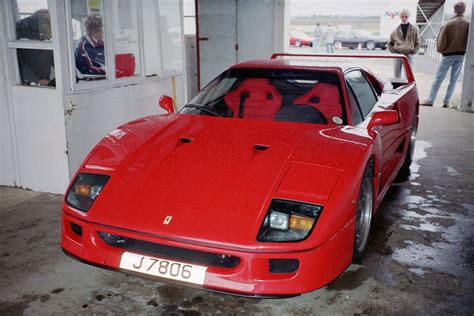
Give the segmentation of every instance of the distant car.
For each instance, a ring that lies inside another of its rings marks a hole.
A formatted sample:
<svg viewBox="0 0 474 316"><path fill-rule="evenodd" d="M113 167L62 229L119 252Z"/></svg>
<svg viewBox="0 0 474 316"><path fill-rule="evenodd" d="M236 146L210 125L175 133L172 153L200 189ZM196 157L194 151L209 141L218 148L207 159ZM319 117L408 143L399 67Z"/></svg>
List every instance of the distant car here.
<svg viewBox="0 0 474 316"><path fill-rule="evenodd" d="M388 43L387 39L378 37L369 31L363 30L353 30L351 31L343 32L338 34L335 38L334 44L336 48L340 48L344 47L355 48L359 47L359 43L361 46L361 48L365 48L370 50L374 50L376 48L380 48L384 51L387 47Z"/></svg>
<svg viewBox="0 0 474 316"><path fill-rule="evenodd" d="M306 33L297 31L292 31L294 32L290 32L290 46L297 46L295 47L307 46L312 47L313 45L313 38L307 35Z"/></svg>

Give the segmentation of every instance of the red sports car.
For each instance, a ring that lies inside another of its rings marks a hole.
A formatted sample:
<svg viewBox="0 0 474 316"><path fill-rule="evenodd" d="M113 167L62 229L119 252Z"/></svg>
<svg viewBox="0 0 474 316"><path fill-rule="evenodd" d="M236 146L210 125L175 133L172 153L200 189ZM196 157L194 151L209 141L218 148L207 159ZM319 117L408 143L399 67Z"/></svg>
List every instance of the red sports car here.
<svg viewBox="0 0 474 316"><path fill-rule="evenodd" d="M333 280L354 261L360 261L366 249L372 217L398 172L409 167L412 158L418 120L418 96L413 76L405 56L394 55L381 58L400 58L406 68L407 80L394 82L391 90L371 71L355 65L313 61L315 55L276 55L272 59L243 62L223 72L177 113L173 113L173 100L163 96L159 103L169 114L146 117L126 124L114 130L97 145L83 162L68 188L62 208L62 249L72 257L89 264L164 281L248 296L286 297L314 290Z"/></svg>
<svg viewBox="0 0 474 316"><path fill-rule="evenodd" d="M305 33L304 32L292 31L294 32L290 32L290 46L297 46L295 47L307 46L312 47L313 45L313 38L312 38Z"/></svg>

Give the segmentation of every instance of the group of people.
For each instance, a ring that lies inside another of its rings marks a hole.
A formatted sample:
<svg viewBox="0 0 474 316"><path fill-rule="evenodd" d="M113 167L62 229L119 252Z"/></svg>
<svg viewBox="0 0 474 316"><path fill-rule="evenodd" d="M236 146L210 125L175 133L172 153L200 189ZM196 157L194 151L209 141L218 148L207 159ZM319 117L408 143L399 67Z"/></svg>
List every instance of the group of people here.
<svg viewBox="0 0 474 316"><path fill-rule="evenodd" d="M329 23L324 31L323 30L319 22L316 26L314 32L313 48L314 47L317 53L318 52L321 45L321 41L323 36L324 36L327 53L334 53L334 37L335 31L331 23Z"/></svg>
<svg viewBox="0 0 474 316"><path fill-rule="evenodd" d="M100 15L91 14L84 18L83 23L85 34L77 41L74 53L75 57L76 73L78 80L92 80L105 79L105 57L103 37L103 24ZM54 70L53 50L25 49L20 49L17 54L20 73L22 84L26 85L45 86L55 86ZM16 24L16 33L17 39L24 40L34 40L38 41L51 40L51 24L49 10L45 9L40 9L29 16L20 20Z"/></svg>
<svg viewBox="0 0 474 316"><path fill-rule="evenodd" d="M441 85L449 70L451 70L451 74L448 87L443 102L443 107L446 108L450 106L450 101L454 93L455 87L460 74L463 63L467 45L470 23L464 16L466 5L464 2L459 2L454 5L454 17L442 26L436 40L437 50L442 56L441 60L434 79L432 83L428 98L420 103L420 105L427 106L433 106ZM420 36L418 28L408 22L410 14L408 10L403 10L400 15L401 23L391 34L388 45L390 52L405 55L412 66L413 64L413 57L418 51L420 47ZM395 76L400 78L402 65L399 61L395 66Z"/></svg>
<svg viewBox="0 0 474 316"><path fill-rule="evenodd" d="M426 106L433 106L435 100L441 85L449 70L451 70L451 74L448 87L443 102L443 107L447 108L453 95L457 81L460 75L468 40L469 28L469 21L464 16L466 5L464 2L459 2L454 5L454 17L444 25L442 27L437 37L437 51L443 55L439 65L427 99L420 104ZM406 8L400 12L401 23L391 34L388 43L388 47L389 51L395 54L401 54L406 56L411 66L413 65L413 56L418 53L420 46L420 32L417 26L409 23L410 12ZM313 46L318 52L321 44L322 35L325 35L326 48L328 53L334 53L334 29L330 23L324 33L318 22L314 31L315 34ZM398 58L395 63L395 77L400 78L402 74L402 62Z"/></svg>

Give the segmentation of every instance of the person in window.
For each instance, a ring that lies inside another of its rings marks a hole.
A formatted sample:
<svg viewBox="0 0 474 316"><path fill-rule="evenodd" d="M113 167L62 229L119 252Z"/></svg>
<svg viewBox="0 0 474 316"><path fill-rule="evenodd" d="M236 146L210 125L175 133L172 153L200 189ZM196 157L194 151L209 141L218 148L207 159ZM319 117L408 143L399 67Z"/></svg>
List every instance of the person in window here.
<svg viewBox="0 0 474 316"><path fill-rule="evenodd" d="M27 49L18 49L17 53L19 69L21 77L22 84L27 85L54 86L54 79L51 81L54 65L53 50ZM51 26L49 12L47 9L40 9L31 15L23 19L19 20L16 24L16 31L17 39L22 40L33 40L38 41L51 40Z"/></svg>
<svg viewBox="0 0 474 316"><path fill-rule="evenodd" d="M103 37L103 25L101 17L98 15L88 15L83 22L86 34L79 39L75 48L75 55L76 73L79 80L96 80L105 79L105 57Z"/></svg>

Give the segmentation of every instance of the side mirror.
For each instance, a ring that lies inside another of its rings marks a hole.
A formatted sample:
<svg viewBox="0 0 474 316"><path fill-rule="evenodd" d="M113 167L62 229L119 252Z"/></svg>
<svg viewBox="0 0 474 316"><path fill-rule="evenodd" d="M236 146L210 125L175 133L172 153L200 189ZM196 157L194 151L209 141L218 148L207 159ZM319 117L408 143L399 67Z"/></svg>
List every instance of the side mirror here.
<svg viewBox="0 0 474 316"><path fill-rule="evenodd" d="M369 133L373 133L372 128L376 126L385 126L397 124L399 121L399 115L397 111L391 110L385 110L387 111L376 112L372 115L371 119L368 125L368 129Z"/></svg>
<svg viewBox="0 0 474 316"><path fill-rule="evenodd" d="M174 112L174 103L173 99L170 96L164 95L160 97L159 102L159 106L170 114L173 114Z"/></svg>

